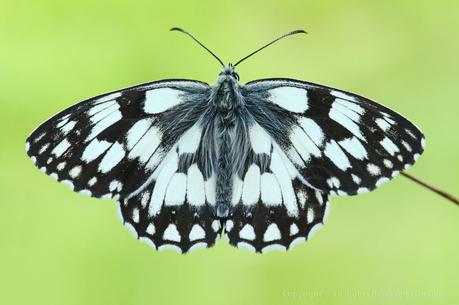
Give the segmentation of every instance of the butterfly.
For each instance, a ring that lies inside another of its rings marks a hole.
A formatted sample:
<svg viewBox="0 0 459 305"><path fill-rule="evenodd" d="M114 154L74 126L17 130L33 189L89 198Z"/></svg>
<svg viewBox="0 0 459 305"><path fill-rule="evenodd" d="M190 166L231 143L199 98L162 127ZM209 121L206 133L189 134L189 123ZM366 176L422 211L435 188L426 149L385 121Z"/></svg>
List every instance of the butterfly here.
<svg viewBox="0 0 459 305"><path fill-rule="evenodd" d="M223 235L231 245L263 253L273 249L286 250L310 238L325 223L330 207L329 196L353 195L370 191L391 179L414 163L423 151L425 142L422 132L404 117L385 107L359 95L313 83L291 79L263 79L241 84L235 68L240 62L283 37L304 32L296 31L283 35L234 64L225 66L221 60L184 29L173 28L190 36L214 56L224 67L213 85L194 80L174 79L151 82L91 98L62 111L41 125L26 140L26 151L39 169L77 192L97 198L116 199L123 223L141 240L158 250L172 249L182 253L212 246Z"/></svg>

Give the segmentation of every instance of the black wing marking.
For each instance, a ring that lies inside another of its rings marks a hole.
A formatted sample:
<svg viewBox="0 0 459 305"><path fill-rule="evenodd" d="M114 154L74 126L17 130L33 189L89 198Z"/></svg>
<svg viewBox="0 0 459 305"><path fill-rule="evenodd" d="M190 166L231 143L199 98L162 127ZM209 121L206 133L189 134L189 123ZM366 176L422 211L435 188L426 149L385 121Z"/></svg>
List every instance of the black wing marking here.
<svg viewBox="0 0 459 305"><path fill-rule="evenodd" d="M26 144L27 152L38 168L59 181L70 186L74 190L94 197L111 198L123 198L140 188L154 172L165 155L184 133L194 125L207 109L207 97L209 93L209 85L200 82L185 80L165 80L141 85L92 98L75 105L54 116L36 129L28 138Z"/></svg>
<svg viewBox="0 0 459 305"><path fill-rule="evenodd" d="M251 82L242 88L248 110L258 123L275 139L310 186L332 194L349 195L369 191L394 177L401 171L412 165L424 150L424 137L420 130L402 116L383 106L358 95L327 87L310 83L287 79L268 79Z"/></svg>

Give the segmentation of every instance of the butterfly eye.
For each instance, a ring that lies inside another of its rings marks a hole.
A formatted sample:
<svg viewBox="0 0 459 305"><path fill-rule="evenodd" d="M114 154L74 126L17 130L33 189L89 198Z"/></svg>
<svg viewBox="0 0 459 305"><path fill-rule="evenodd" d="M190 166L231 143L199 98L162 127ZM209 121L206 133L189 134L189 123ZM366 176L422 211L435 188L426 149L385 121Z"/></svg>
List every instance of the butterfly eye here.
<svg viewBox="0 0 459 305"><path fill-rule="evenodd" d="M238 73L234 72L233 74L232 72L232 75L235 79L239 81L240 78L239 77Z"/></svg>

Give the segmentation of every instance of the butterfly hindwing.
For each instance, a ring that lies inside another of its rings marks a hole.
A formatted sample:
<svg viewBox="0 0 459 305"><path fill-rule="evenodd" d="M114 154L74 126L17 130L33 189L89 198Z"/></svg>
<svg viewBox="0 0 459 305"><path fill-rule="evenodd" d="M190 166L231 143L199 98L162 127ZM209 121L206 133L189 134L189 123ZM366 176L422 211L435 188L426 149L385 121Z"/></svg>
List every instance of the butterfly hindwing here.
<svg viewBox="0 0 459 305"><path fill-rule="evenodd" d="M172 249L180 253L187 253L201 248L212 247L220 235L221 224L220 220L212 219L212 211L207 205L198 209L191 208L188 203L175 207L165 206L154 216L149 216L148 211L140 204L141 196L140 200L128 200L123 203L119 203L119 207L123 223L130 228L135 237L157 250Z"/></svg>
<svg viewBox="0 0 459 305"><path fill-rule="evenodd" d="M264 252L274 249L286 250L310 237L322 224L329 207L327 194L306 185L300 174L273 138L256 122L252 121L248 128L247 137L249 144L243 167L234 175L232 186L233 190L231 202L232 206L231 218L225 223L225 233L230 243L235 246L245 248L258 252Z"/></svg>
<svg viewBox="0 0 459 305"><path fill-rule="evenodd" d="M133 194L119 203L123 222L133 229L138 238L148 243L156 249L173 249L181 253L190 252L196 249L213 246L220 235L221 227L221 221L215 217L216 191L215 174L205 174L206 170L202 162L198 162L202 147L201 134L202 126L198 123L191 129L184 133L181 140L172 148L161 162L152 177L152 182L146 185L140 193ZM193 143L193 134L196 138L196 148Z"/></svg>
<svg viewBox="0 0 459 305"><path fill-rule="evenodd" d="M298 212L295 216L290 214L281 201L278 205L266 205L261 198L258 203L249 208L241 204L235 207L234 213L232 219L227 221L225 225L225 233L231 245L241 248L245 248L255 252L265 253L271 250L287 250L305 241L310 239L325 222L329 207L326 194L307 187L300 183L295 182L295 188L298 205Z"/></svg>
<svg viewBox="0 0 459 305"><path fill-rule="evenodd" d="M310 83L287 79L267 79L248 83L243 92L247 107L258 123L275 139L310 186L331 194L348 195L369 191L392 178L415 162L423 151L424 143L423 134L410 122L392 110L360 96L334 89Z"/></svg>
<svg viewBox="0 0 459 305"><path fill-rule="evenodd" d="M27 152L38 168L75 190L95 197L112 198L124 197L141 187L155 171L158 165L180 136L193 126L205 109L209 85L195 81L177 80L170 80L145 84L100 96L79 103L56 115L37 128L29 137L26 144Z"/></svg>

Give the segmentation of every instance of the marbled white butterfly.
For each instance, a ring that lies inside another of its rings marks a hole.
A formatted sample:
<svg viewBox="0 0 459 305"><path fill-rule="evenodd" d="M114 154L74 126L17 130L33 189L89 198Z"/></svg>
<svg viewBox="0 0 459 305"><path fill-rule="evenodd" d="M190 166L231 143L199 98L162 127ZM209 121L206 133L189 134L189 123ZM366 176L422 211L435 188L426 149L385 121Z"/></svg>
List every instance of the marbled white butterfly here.
<svg viewBox="0 0 459 305"><path fill-rule="evenodd" d="M174 249L182 253L213 245L224 234L231 245L260 252L276 249L286 250L310 238L325 221L330 207L329 195L351 195L371 191L413 164L423 151L424 137L420 130L399 114L362 96L316 84L292 79L264 79L241 84L234 68L245 59L281 38L305 31L295 31L282 36L247 56L234 65L225 66L219 58L186 31L174 28L190 36L214 56L224 66L215 83L211 85L200 81L175 79L152 82L98 96L79 103L54 116L36 129L26 140L27 153L39 169L75 191L97 198L117 199L123 223L140 239L156 249Z"/></svg>

